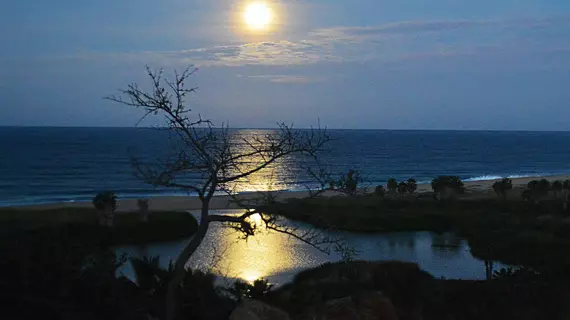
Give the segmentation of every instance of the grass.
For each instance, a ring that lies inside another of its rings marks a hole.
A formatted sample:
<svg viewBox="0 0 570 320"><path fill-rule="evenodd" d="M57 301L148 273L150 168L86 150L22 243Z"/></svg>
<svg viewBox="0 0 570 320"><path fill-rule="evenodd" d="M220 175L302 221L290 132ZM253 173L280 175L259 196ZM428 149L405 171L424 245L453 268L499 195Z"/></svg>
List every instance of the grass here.
<svg viewBox="0 0 570 320"><path fill-rule="evenodd" d="M10 237L32 233L43 233L64 234L78 241L93 242L108 245L114 245L137 244L155 242L166 242L189 238L197 229L197 222L195 218L186 212L160 212L150 213L148 223L140 222L138 213L120 213L115 216L115 224L114 228L100 227L97 222L97 213L95 209L75 208L61 208L63 209L45 210L0 209L0 235L4 237Z"/></svg>

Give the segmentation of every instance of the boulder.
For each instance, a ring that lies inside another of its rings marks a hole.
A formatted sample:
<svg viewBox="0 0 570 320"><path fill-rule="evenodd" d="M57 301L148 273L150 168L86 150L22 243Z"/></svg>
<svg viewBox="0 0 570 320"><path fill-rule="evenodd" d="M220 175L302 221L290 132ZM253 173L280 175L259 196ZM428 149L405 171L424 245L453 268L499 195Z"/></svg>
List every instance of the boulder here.
<svg viewBox="0 0 570 320"><path fill-rule="evenodd" d="M288 320L290 319L287 313L281 310L274 307L268 305L260 301L254 300L244 300L231 314L229 318L231 320Z"/></svg>
<svg viewBox="0 0 570 320"><path fill-rule="evenodd" d="M356 296L348 297L329 301L324 305L319 308L311 315L306 319L323 320L398 320L397 312L391 301L380 292L371 291L362 293Z"/></svg>

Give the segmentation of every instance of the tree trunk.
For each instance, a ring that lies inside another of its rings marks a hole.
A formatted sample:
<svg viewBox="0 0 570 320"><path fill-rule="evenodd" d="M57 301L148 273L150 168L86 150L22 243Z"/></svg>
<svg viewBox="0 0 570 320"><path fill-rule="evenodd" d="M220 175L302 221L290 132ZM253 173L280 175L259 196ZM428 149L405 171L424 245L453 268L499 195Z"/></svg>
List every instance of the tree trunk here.
<svg viewBox="0 0 570 320"><path fill-rule="evenodd" d="M114 225L114 219L115 213L113 208L111 207L106 207L104 212L105 220L105 226L109 227L113 227Z"/></svg>
<svg viewBox="0 0 570 320"><path fill-rule="evenodd" d="M199 226L194 236L187 245L177 259L174 268L174 274L172 279L168 285L168 290L166 299L166 309L165 311L166 315L165 320L173 320L176 314L177 304L177 292L180 285L183 280L186 273L186 269L185 266L189 259L200 245L205 237L209 227L208 213L209 209L209 198L202 201L201 218Z"/></svg>
<svg viewBox="0 0 570 320"><path fill-rule="evenodd" d="M106 215L105 210L98 210L97 214L98 222L99 226L105 226L106 224Z"/></svg>
<svg viewBox="0 0 570 320"><path fill-rule="evenodd" d="M148 222L149 210L149 200L147 199L139 199L137 202L137 204L139 208L140 217L140 221L143 223L147 223Z"/></svg>
<svg viewBox="0 0 570 320"><path fill-rule="evenodd" d="M149 214L148 208L141 208L140 213L140 218L141 222L146 223L148 222L148 218Z"/></svg>
<svg viewBox="0 0 570 320"><path fill-rule="evenodd" d="M113 222L115 213L112 207L106 205L103 209L98 211L98 222L100 226L109 227L113 227Z"/></svg>
<svg viewBox="0 0 570 320"><path fill-rule="evenodd" d="M492 280L493 272L493 261L491 260L485 260L486 281L487 280Z"/></svg>

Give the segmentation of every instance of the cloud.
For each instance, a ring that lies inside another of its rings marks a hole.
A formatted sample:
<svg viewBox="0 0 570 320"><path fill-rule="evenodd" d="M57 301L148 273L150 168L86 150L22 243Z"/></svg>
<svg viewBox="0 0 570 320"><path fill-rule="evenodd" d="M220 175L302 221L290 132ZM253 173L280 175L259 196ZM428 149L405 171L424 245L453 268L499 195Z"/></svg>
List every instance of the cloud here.
<svg viewBox="0 0 570 320"><path fill-rule="evenodd" d="M163 58L175 60L181 60L196 61L196 64L206 66L232 66L255 65L275 65L279 66L311 64L321 62L341 61L343 59L334 55L323 44L312 41L291 41L283 40L274 42L259 42L225 46L218 46L207 48L203 48L162 53Z"/></svg>
<svg viewBox="0 0 570 320"><path fill-rule="evenodd" d="M439 56L486 53L489 48L508 48L511 52L541 50L553 50L570 37L570 16L503 20L461 20L439 21L403 21L375 26L357 27L338 27L312 30L304 38L269 42L257 42L241 44L224 45L166 52L141 52L117 55L131 62L138 60L163 65L194 64L200 66L225 67L235 67L252 65L271 66L292 66L328 63L381 61L388 62L405 59L412 57ZM299 83L307 80L304 78L282 77L268 80L275 83Z"/></svg>
<svg viewBox="0 0 570 320"><path fill-rule="evenodd" d="M251 79L263 80L267 81L271 83L286 84L305 84L312 83L323 82L325 79L317 77L312 77L296 75L257 75L249 76L237 75L240 77Z"/></svg>
<svg viewBox="0 0 570 320"><path fill-rule="evenodd" d="M414 35L428 33L442 33L480 28L480 29L487 28L501 29L508 28L527 29L531 28L570 24L570 16L555 16L557 17L534 18L502 20L446 20L424 21L403 21L385 24L377 26L355 27L337 27L318 29L310 32L310 36L317 39L346 40L354 40L352 41L366 40L383 36L404 35Z"/></svg>
<svg viewBox="0 0 570 320"><path fill-rule="evenodd" d="M381 36L399 35L406 34L415 34L425 32L442 32L490 25L494 23L490 21L462 20L456 21L405 21L385 24L378 26L356 27L338 27L318 29L310 32L310 36L321 40L326 39L330 40L351 41L360 41Z"/></svg>

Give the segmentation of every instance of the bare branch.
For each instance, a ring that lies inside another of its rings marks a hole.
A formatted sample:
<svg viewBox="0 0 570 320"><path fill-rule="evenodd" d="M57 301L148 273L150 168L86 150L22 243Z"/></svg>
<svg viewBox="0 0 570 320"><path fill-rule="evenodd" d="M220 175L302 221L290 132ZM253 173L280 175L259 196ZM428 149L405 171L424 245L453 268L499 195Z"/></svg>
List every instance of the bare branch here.
<svg viewBox="0 0 570 320"><path fill-rule="evenodd" d="M325 129L295 130L292 125L280 123L277 130L266 134L243 137L231 133L226 124L214 130L213 123L186 105L189 94L196 92L197 87L188 88L185 81L198 70L191 66L179 73L175 69L171 78L165 77L162 69L154 71L147 66L146 71L150 81L150 90L144 90L136 83L132 83L117 96L111 95L104 99L139 109L144 113L138 124L149 116L161 116L165 121L171 143L176 143L177 149L164 159L158 159L153 163L144 163L132 156L132 161L136 176L143 181L156 187L175 188L197 193L202 203L200 223L198 231L192 240L186 246L176 261L174 278L168 285L167 320L174 318L174 295L184 274L185 264L201 243L211 222L219 222L237 230L246 238L253 235L262 228L291 236L324 252L329 252L323 247L336 241L323 235L313 229L306 230L288 226L278 217L262 213L257 208L275 199L274 193L260 192L257 197L247 196L242 197L237 194L237 186L249 177L280 163L288 161L294 156L295 161L305 158L317 163L318 155L331 138ZM238 206L245 209L244 215L236 216L210 215L209 205L212 198L219 191L226 192ZM251 216L260 214L264 226L259 226L252 222ZM320 169L309 176L323 176L325 171ZM320 190L325 190L322 182ZM310 195L319 194L318 190Z"/></svg>

